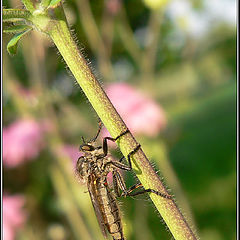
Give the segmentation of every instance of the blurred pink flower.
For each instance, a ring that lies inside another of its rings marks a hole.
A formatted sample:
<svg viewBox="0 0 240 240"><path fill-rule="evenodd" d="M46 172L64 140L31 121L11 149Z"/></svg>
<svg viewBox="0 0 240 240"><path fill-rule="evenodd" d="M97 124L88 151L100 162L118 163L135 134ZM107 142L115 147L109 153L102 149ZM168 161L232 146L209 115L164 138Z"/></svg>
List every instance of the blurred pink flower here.
<svg viewBox="0 0 240 240"><path fill-rule="evenodd" d="M108 86L106 90L108 96L119 113L127 125L130 130L134 133L140 134L144 134L148 136L155 136L165 127L167 122L165 113L163 109L155 102L138 91L136 89L125 83L116 83Z"/></svg>
<svg viewBox="0 0 240 240"><path fill-rule="evenodd" d="M17 89L18 89L18 92L21 96L22 98L23 96L24 100L32 102L30 101L36 101L37 96L37 92L31 89L32 90L28 89L27 89L23 87L20 84Z"/></svg>
<svg viewBox="0 0 240 240"><path fill-rule="evenodd" d="M119 11L121 7L121 0L107 0L106 5L107 9L109 12L110 13L113 15L117 15L117 14Z"/></svg>
<svg viewBox="0 0 240 240"><path fill-rule="evenodd" d="M16 121L9 126L3 128L3 164L7 167L12 168L10 167L15 167L27 160L30 160L36 157L43 146L43 134L46 129L46 123L41 124L32 119L24 119Z"/></svg>
<svg viewBox="0 0 240 240"><path fill-rule="evenodd" d="M2 202L3 206L3 239L6 240L14 240L15 238L16 230L20 228L24 223L26 219L26 215L22 208L24 204L25 201L23 196L19 195L12 196L4 195L3 196Z"/></svg>

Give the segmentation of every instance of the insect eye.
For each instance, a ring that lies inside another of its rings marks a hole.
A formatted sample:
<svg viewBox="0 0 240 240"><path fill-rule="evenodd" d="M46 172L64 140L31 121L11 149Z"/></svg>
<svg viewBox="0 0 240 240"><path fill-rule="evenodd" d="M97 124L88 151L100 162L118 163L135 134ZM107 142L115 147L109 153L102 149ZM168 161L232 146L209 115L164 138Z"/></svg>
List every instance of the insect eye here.
<svg viewBox="0 0 240 240"><path fill-rule="evenodd" d="M85 144L84 144L82 145L81 145L79 149L81 150L79 151L92 151L96 149L91 145Z"/></svg>

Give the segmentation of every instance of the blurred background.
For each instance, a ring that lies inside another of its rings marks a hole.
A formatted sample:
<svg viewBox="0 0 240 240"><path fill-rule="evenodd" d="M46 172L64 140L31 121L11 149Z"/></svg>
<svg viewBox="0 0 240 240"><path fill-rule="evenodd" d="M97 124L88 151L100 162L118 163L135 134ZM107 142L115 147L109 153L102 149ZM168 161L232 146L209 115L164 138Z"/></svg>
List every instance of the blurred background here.
<svg viewBox="0 0 240 240"><path fill-rule="evenodd" d="M75 39L113 103L141 145L166 185L175 196L179 207L202 240L227 240L236 239L236 0L144 0L140 1L102 0L66 0L63 5ZM96 240L103 239L85 186L78 181L74 171L76 161L79 156L78 147L81 143L81 136L89 140L95 135L98 127L96 114L64 63L56 48L47 37L40 33L33 31L20 42L17 56L11 57L7 54L6 45L12 36L3 35L3 220L4 240L46 239L53 240L73 239ZM147 195L142 197L120 199L124 231L127 240L140 240L173 239ZM22 8L20 0L3 0L3 7ZM131 174L123 174L128 187L138 180ZM111 152L116 159L122 155L114 146Z"/></svg>

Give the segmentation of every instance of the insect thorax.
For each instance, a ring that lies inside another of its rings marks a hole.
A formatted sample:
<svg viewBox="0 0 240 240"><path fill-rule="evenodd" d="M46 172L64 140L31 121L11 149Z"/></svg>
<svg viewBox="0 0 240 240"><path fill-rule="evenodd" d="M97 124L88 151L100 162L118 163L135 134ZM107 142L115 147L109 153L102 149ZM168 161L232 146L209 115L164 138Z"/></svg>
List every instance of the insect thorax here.
<svg viewBox="0 0 240 240"><path fill-rule="evenodd" d="M111 162L111 158L112 157L108 156L103 157L103 154L102 149L95 149L94 151L88 152L83 152L83 156L80 157L77 162L76 169L77 173L81 179L86 181L89 175L93 174L98 178L102 178L107 176L107 174L113 170L113 167L109 163Z"/></svg>

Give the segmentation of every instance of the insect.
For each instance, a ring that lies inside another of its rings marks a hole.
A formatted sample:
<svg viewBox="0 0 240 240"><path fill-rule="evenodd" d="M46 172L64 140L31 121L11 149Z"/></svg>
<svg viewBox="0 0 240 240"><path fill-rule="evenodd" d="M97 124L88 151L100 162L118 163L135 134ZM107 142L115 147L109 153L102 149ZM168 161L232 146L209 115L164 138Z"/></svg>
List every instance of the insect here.
<svg viewBox="0 0 240 240"><path fill-rule="evenodd" d="M96 146L96 141L101 129L102 125L100 122L97 134L92 140L86 142L83 138L83 143L79 148L83 155L77 160L76 170L77 174L87 185L90 196L95 213L104 237L107 237L107 232L112 236L113 240L125 240L123 233L120 213L116 197L125 196L135 196L147 192L151 192L166 198L171 198L171 196L163 194L151 189L144 189L136 193L132 192L143 185L137 184L128 189L127 189L119 170L120 169L128 171L132 170L130 157L140 149L140 144L132 151L128 155L129 166L122 163L124 157L117 161L113 160L108 154L108 149L107 140L115 142L130 131L128 129L115 138L107 137L103 138L103 142L102 146ZM110 188L107 179L107 175L112 171L113 181L113 192Z"/></svg>

